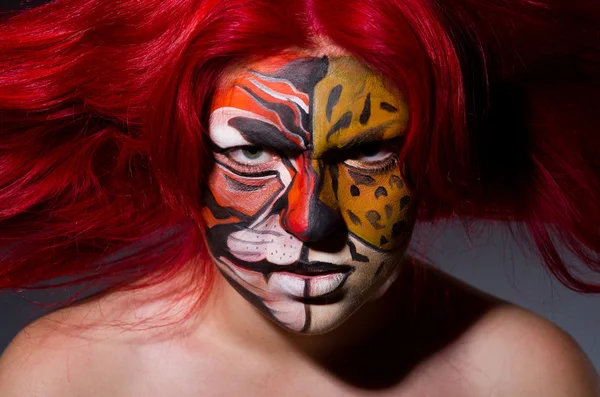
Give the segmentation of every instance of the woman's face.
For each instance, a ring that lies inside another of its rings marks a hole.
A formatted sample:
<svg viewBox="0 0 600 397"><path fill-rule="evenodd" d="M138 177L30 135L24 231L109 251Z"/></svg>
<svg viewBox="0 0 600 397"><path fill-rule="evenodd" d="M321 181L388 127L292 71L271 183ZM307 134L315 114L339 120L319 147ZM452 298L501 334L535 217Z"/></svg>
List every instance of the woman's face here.
<svg viewBox="0 0 600 397"><path fill-rule="evenodd" d="M205 193L203 214L210 253L222 274L241 295L283 327L300 333L323 333L339 325L374 294L401 261L409 241L414 222L414 206L397 158L408 121L408 109L400 96L369 69L352 57L311 57L296 54L270 58L250 65L232 75L216 92L211 111L210 130L215 162Z"/></svg>

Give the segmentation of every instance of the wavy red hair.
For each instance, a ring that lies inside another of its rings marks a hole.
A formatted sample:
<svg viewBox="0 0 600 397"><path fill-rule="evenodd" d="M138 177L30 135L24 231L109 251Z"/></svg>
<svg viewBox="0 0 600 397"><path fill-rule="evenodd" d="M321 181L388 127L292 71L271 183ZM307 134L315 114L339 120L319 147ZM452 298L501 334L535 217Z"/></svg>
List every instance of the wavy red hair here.
<svg viewBox="0 0 600 397"><path fill-rule="evenodd" d="M600 109L600 4L595 0L289 0L278 1L256 0L59 0L2 19L0 26L0 288L40 288L84 282L121 287L143 279L136 287L161 283L193 263L199 301L210 289L213 271L203 246L199 196L212 159L206 147L207 110L212 93L224 70L238 64L279 53L291 47L315 48L315 38L323 37L362 60L396 84L406 96L412 114L403 158L420 203L422 221L458 217L504 220L523 227L551 272L569 287L582 292L600 292L600 286L577 274L558 254L562 243L594 272L600 271L600 140L598 132Z"/></svg>

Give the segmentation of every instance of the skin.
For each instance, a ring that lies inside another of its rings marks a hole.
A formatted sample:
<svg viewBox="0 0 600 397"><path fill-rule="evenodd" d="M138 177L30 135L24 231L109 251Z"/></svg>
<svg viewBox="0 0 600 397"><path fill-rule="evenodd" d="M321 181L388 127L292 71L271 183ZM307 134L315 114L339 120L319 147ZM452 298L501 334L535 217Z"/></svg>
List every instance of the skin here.
<svg viewBox="0 0 600 397"><path fill-rule="evenodd" d="M327 332L338 326L370 298L394 274L405 253L414 223L416 209L397 160L408 122L408 108L401 96L365 65L350 56L312 57L303 54L289 53L257 62L236 72L235 78L222 85L215 95L211 111L209 130L216 162L207 184L203 213L206 227L207 244L216 265L223 275L240 294L275 322L288 330L308 334Z"/></svg>

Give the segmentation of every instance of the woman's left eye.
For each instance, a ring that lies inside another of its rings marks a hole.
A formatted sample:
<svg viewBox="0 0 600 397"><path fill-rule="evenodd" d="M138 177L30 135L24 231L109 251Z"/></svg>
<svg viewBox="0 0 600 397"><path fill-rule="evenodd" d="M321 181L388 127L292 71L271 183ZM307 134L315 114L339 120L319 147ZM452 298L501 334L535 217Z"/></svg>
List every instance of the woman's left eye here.
<svg viewBox="0 0 600 397"><path fill-rule="evenodd" d="M399 151L397 145L390 144L386 144L383 142L371 142L363 145L358 148L351 157L344 161L346 165L363 170L367 172L375 173L384 172L396 165L398 158L397 152Z"/></svg>
<svg viewBox="0 0 600 397"><path fill-rule="evenodd" d="M382 142L372 142L364 145L360 147L354 160L363 161L378 161L383 159L394 154L389 148L384 148Z"/></svg>

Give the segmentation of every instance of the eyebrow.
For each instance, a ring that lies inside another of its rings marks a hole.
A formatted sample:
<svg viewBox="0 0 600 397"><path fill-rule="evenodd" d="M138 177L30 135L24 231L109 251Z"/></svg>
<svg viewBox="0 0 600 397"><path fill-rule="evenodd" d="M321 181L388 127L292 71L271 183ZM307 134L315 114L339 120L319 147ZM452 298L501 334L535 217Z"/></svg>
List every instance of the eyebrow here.
<svg viewBox="0 0 600 397"><path fill-rule="evenodd" d="M386 139L382 139L383 132L388 123L368 129L362 134L347 141L342 145L325 150L319 157L324 160L330 162L338 162L344 160L352 153L358 150L363 145L375 142L380 142L384 145L401 145L405 138L404 134L400 134Z"/></svg>
<svg viewBox="0 0 600 397"><path fill-rule="evenodd" d="M348 150L360 146L364 144L382 140L385 132L388 128L396 122L395 120L385 122L373 127L364 130L357 135L351 138L340 143L337 147L338 150ZM387 141L399 138L403 133L385 140Z"/></svg>
<svg viewBox="0 0 600 397"><path fill-rule="evenodd" d="M304 149L300 146L277 127L269 123L248 117L239 116L228 119L228 125L239 131L245 139L253 145L271 148L285 152L298 152Z"/></svg>

